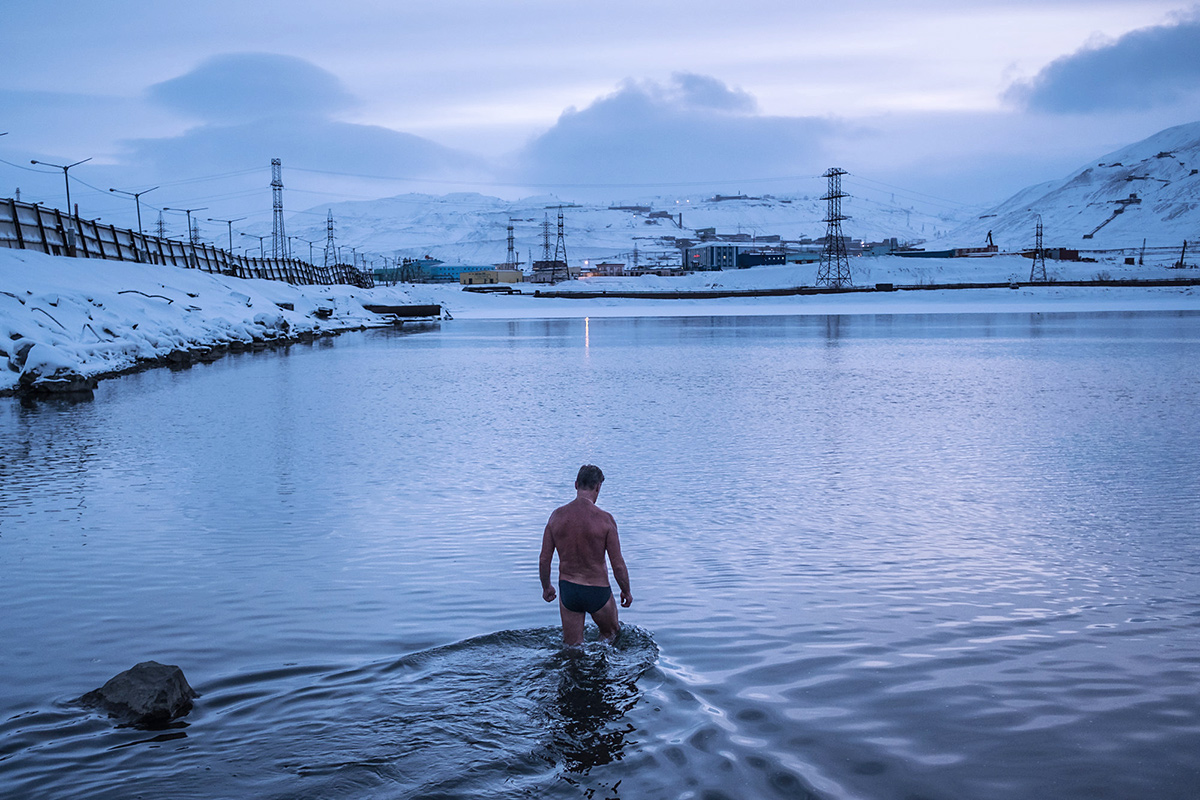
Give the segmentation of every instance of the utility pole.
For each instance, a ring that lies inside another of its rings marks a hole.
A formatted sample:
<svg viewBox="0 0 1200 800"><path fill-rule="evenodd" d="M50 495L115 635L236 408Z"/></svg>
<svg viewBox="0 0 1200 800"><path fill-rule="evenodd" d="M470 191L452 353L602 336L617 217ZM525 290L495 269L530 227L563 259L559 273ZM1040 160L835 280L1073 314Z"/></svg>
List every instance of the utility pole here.
<svg viewBox="0 0 1200 800"><path fill-rule="evenodd" d="M183 211L187 216L187 222L190 241L194 247L197 242L197 232L192 225L191 213L203 210L207 210L207 207L189 209L169 208L164 206L163 211L169 210L178 212Z"/></svg>
<svg viewBox="0 0 1200 800"><path fill-rule="evenodd" d="M288 258L288 244L285 232L283 210L283 186L281 174L281 159L277 158L271 160L272 179L271 183L272 191L273 217L273 258Z"/></svg>
<svg viewBox="0 0 1200 800"><path fill-rule="evenodd" d="M161 187L156 186L139 192L132 192L110 188L110 192L128 195L134 197L137 210L138 229L139 235L143 235L142 222L140 211L140 196Z"/></svg>
<svg viewBox="0 0 1200 800"><path fill-rule="evenodd" d="M227 219L221 219L207 218L208 221L219 222L224 222L228 225L229 245L229 252L232 256L233 251L232 238L232 223L246 219L244 216L243 218Z"/></svg>
<svg viewBox="0 0 1200 800"><path fill-rule="evenodd" d="M267 236L261 236L244 233L240 233L240 235L249 237L250 238L254 238L258 240L260 244L260 259L265 257L264 251L264 247L263 243Z"/></svg>
<svg viewBox="0 0 1200 800"><path fill-rule="evenodd" d="M835 166L822 175L828 179L828 192L820 199L828 201L826 219L827 227L826 239L818 270L816 285L837 288L851 286L852 282L845 242L840 223L849 218L841 213L841 200L847 196L841 189L841 177L847 172Z"/></svg>
<svg viewBox="0 0 1200 800"><path fill-rule="evenodd" d="M64 166L36 160L31 160L30 164L50 166L63 170L66 190L67 213L71 215L71 205L69 189L69 181L68 170L72 168L93 159L90 157Z"/></svg>
<svg viewBox="0 0 1200 800"><path fill-rule="evenodd" d="M1043 241L1043 224L1041 215L1037 215L1035 238L1035 246L1033 254L1033 263L1031 267L1030 282L1048 282L1045 261L1045 257Z"/></svg>

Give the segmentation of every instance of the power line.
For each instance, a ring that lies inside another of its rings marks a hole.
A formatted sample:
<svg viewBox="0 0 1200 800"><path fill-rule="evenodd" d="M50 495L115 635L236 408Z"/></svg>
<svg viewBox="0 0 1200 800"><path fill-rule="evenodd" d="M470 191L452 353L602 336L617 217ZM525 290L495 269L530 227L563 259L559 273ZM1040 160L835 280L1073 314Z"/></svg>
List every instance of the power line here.
<svg viewBox="0 0 1200 800"><path fill-rule="evenodd" d="M973 209L980 208L979 204L966 203L925 193L919 191L897 186L865 177L856 173L846 173L854 179L866 183L875 184L893 190L893 191L915 195L966 209Z"/></svg>

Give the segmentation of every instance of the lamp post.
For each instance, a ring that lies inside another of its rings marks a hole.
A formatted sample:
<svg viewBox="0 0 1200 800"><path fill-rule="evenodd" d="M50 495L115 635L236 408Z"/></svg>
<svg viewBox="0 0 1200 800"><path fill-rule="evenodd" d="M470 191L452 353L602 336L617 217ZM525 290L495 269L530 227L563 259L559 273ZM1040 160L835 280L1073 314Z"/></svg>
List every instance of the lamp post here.
<svg viewBox="0 0 1200 800"><path fill-rule="evenodd" d="M291 243L293 239L301 241L308 241L297 235L287 235L288 243L288 248L289 252L293 258L295 257L294 250ZM311 245L310 247L310 263L311 261Z"/></svg>
<svg viewBox="0 0 1200 800"><path fill-rule="evenodd" d="M264 258L263 240L269 236L258 236L250 234L240 232L240 235L258 239L260 244L260 258Z"/></svg>
<svg viewBox="0 0 1200 800"><path fill-rule="evenodd" d="M66 189L67 212L69 216L72 214L69 190L69 181L68 170L72 168L93 159L90 157L67 165L60 165L42 161L35 160L31 160L30 164L50 166L63 170Z"/></svg>
<svg viewBox="0 0 1200 800"><path fill-rule="evenodd" d="M169 211L184 212L187 216L187 223L188 227L189 241L194 247L196 243L195 233L192 227L191 213L202 210L207 210L208 207L185 209L163 207L163 211Z"/></svg>
<svg viewBox="0 0 1200 800"><path fill-rule="evenodd" d="M143 235L142 222L140 212L140 196L161 187L156 186L139 192L132 192L110 188L110 192L128 195L134 197L137 210L137 215L139 230L139 235Z"/></svg>
<svg viewBox="0 0 1200 800"><path fill-rule="evenodd" d="M232 256L233 251L232 228L232 223L236 221L241 221L247 218L244 217L242 218L228 219L206 218L207 221L224 222L228 225L229 247L229 251Z"/></svg>
<svg viewBox="0 0 1200 800"><path fill-rule="evenodd" d="M310 258L309 263L311 264L316 263L312 260L314 259L313 252L313 245L321 240L302 240L309 244L310 252Z"/></svg>

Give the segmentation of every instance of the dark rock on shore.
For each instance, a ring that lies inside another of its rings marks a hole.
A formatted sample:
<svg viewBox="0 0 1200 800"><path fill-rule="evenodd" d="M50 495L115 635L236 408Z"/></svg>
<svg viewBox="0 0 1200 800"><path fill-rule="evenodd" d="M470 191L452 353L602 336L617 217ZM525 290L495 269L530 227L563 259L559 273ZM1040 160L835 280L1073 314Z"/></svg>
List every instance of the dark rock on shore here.
<svg viewBox="0 0 1200 800"><path fill-rule="evenodd" d="M131 724L149 727L161 726L189 712L193 705L192 700L198 695L188 683L179 666L161 664L153 660L138 664L112 678L101 687L82 696L78 701L87 706L103 709L111 716Z"/></svg>

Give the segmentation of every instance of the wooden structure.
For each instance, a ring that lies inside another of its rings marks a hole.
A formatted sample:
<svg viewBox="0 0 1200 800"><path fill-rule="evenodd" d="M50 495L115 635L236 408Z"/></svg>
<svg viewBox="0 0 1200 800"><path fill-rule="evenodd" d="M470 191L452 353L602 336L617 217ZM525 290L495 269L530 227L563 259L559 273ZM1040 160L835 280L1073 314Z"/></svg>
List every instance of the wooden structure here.
<svg viewBox="0 0 1200 800"><path fill-rule="evenodd" d="M294 284L347 284L369 289L375 285L371 274L349 265L316 266L298 259L286 258L256 258L233 254L208 244L184 242L148 235L63 214L60 210L9 199L0 199L0 247L39 251L50 255L125 261L196 269L244 278L257 278L283 281Z"/></svg>

